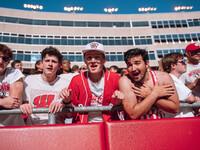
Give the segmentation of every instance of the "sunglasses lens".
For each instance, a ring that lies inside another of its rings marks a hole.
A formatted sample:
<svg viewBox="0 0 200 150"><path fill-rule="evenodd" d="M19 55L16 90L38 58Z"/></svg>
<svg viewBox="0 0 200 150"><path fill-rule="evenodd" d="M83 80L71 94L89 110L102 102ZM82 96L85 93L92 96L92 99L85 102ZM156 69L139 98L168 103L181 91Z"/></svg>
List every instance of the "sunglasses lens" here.
<svg viewBox="0 0 200 150"><path fill-rule="evenodd" d="M5 56L2 57L2 58L4 62L8 62L9 61L9 57Z"/></svg>
<svg viewBox="0 0 200 150"><path fill-rule="evenodd" d="M186 62L184 58L182 61L185 65L186 63Z"/></svg>

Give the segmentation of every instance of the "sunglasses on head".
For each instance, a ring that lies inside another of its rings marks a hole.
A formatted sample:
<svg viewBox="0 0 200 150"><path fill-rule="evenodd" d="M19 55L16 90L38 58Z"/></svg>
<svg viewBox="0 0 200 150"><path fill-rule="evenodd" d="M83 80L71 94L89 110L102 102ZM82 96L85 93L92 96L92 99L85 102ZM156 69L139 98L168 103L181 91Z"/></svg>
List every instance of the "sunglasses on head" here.
<svg viewBox="0 0 200 150"><path fill-rule="evenodd" d="M7 56L0 56L0 59L1 57L4 62L8 62L9 61L9 57Z"/></svg>

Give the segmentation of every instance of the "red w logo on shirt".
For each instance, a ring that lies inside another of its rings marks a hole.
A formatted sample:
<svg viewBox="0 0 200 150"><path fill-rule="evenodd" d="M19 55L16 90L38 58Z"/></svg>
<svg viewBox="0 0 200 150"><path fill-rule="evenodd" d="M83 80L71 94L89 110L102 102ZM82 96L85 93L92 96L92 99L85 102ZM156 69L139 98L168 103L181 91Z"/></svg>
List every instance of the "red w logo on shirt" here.
<svg viewBox="0 0 200 150"><path fill-rule="evenodd" d="M42 107L46 107L50 105L50 104L54 99L55 95L42 95L35 97L35 99L33 100L33 104L39 108Z"/></svg>

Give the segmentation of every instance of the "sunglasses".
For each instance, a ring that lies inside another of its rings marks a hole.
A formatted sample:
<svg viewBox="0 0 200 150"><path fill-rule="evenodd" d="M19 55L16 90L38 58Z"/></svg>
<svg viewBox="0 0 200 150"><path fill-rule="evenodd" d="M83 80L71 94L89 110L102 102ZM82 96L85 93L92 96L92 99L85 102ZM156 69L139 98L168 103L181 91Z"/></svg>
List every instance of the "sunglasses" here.
<svg viewBox="0 0 200 150"><path fill-rule="evenodd" d="M7 56L0 56L0 59L1 57L4 62L8 62L9 61L9 57Z"/></svg>
<svg viewBox="0 0 200 150"><path fill-rule="evenodd" d="M185 59L180 60L182 61L178 61L178 63L186 64L186 63Z"/></svg>
<svg viewBox="0 0 200 150"><path fill-rule="evenodd" d="M86 68L79 68L82 70L86 70Z"/></svg>

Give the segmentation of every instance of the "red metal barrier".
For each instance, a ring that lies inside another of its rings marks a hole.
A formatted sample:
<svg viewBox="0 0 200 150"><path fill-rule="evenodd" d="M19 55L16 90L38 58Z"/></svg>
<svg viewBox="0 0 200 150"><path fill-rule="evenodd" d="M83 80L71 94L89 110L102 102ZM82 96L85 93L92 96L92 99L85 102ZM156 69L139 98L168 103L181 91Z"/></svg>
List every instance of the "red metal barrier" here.
<svg viewBox="0 0 200 150"><path fill-rule="evenodd" d="M2 128L0 128L0 149L3 150L104 150L105 148L105 143L104 128L103 123L93 123L93 124L59 125L49 126L51 125L43 126L18 127L14 127L10 128L8 127Z"/></svg>
<svg viewBox="0 0 200 150"><path fill-rule="evenodd" d="M3 150L60 150L102 150L106 149L113 150L167 150L186 150L190 149L195 150L200 149L200 118L186 118L182 119L170 119L152 120L107 122L105 123L78 124L66 125L49 125L39 126L17 127L4 127L0 128L0 149Z"/></svg>
<svg viewBox="0 0 200 150"><path fill-rule="evenodd" d="M107 149L112 150L170 150L186 150L190 149L195 150L200 149L200 118L186 118L182 119L171 119L149 120L134 121L112 122L107 122L105 125L105 132Z"/></svg>

